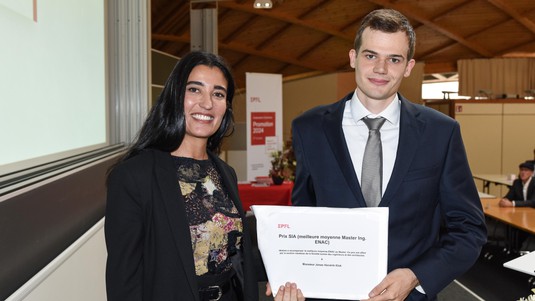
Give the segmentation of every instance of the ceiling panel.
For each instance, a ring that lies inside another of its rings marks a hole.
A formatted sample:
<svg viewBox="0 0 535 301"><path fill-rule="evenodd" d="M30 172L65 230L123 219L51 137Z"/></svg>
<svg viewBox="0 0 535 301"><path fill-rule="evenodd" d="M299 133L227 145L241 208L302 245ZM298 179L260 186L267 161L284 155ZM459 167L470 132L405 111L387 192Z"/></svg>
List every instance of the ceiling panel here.
<svg viewBox="0 0 535 301"><path fill-rule="evenodd" d="M245 87L245 72L281 73L287 79L349 70L347 53L352 46L355 33L363 16L375 8L390 8L397 9L408 17L417 32L416 60L425 63L425 73L455 72L457 59L521 56L535 57L535 0L529 0L364 0L273 0L274 8L267 10L253 9L254 0L223 0L195 6L218 6L218 28L219 52L231 65L239 87ZM180 57L190 50L190 22L189 17L190 5L188 1L151 0L152 48Z"/></svg>

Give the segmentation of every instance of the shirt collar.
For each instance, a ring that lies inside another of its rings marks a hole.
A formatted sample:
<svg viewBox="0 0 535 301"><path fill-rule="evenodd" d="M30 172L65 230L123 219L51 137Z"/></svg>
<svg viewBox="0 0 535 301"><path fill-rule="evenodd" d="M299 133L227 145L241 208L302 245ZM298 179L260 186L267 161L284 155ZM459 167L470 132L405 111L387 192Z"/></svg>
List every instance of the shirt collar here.
<svg viewBox="0 0 535 301"><path fill-rule="evenodd" d="M397 92L395 97L391 103L383 111L378 114L374 114L367 110L358 98L356 91L352 97L350 101L350 105L351 115L355 123L362 122L361 119L368 116L369 118L384 117L390 124L396 125L399 123L401 102L399 98Z"/></svg>

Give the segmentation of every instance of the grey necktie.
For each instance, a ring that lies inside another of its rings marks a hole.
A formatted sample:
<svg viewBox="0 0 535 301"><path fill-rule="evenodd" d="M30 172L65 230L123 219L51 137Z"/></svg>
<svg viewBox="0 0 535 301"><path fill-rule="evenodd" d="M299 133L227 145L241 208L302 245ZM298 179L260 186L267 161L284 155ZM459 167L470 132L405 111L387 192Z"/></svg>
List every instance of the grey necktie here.
<svg viewBox="0 0 535 301"><path fill-rule="evenodd" d="M369 134L364 153L362 168L362 175L361 186L364 197L368 207L377 207L381 200L382 188L382 147L381 142L380 129L386 120L384 117L372 118L374 119L366 117L361 120L368 126Z"/></svg>

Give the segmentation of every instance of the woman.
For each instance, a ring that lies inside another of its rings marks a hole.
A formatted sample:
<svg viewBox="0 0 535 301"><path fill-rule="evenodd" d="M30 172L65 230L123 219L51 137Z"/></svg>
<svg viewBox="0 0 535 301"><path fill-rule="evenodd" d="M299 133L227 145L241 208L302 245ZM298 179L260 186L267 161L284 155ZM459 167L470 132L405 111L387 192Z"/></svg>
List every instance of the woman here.
<svg viewBox="0 0 535 301"><path fill-rule="evenodd" d="M233 126L232 103L234 92L234 83L231 73L221 58L210 53L192 52L181 59L170 75L157 103L150 112L136 140L109 175L105 230L108 257L106 276L108 300L143 300L147 301L168 300L193 300L197 301L216 300L258 300L258 287L252 260L250 235L243 222L244 214L238 195L236 174L233 169L217 157L223 137L231 131ZM287 289L281 288L275 300L303 300L302 294L292 285Z"/></svg>

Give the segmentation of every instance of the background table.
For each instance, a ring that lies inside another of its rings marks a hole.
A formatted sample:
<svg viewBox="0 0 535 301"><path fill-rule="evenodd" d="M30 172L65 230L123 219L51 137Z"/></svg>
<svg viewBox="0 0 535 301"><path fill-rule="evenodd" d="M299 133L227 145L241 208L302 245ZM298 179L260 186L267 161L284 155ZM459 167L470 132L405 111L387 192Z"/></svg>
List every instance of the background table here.
<svg viewBox="0 0 535 301"><path fill-rule="evenodd" d="M481 200L483 208L484 214L506 224L533 234L535 234L535 209L530 207L499 207L498 203L499 203L500 198L486 198Z"/></svg>
<svg viewBox="0 0 535 301"><path fill-rule="evenodd" d="M484 213L486 217L487 228L489 232L487 247L487 251L483 256L488 259L497 258L503 259L508 258L510 259L510 255L519 254L522 250L522 246L524 234L517 230L518 229L525 231L531 235L535 235L535 209L528 207L499 207L499 202L500 198L482 198L481 200Z"/></svg>
<svg viewBox="0 0 535 301"><path fill-rule="evenodd" d="M496 196L486 193L478 191L478 196L479 194L480 199L489 198L496 198Z"/></svg>
<svg viewBox="0 0 535 301"><path fill-rule="evenodd" d="M291 194L293 187L293 182L285 182L281 185L259 186L255 186L249 183L247 184L238 184L239 195L243 206L244 211L249 211L251 205L291 205Z"/></svg>
<svg viewBox="0 0 535 301"><path fill-rule="evenodd" d="M492 182L496 185L504 185L509 187L513 184L513 180L508 179L508 175L498 174L474 174L473 177L474 179L478 179L483 181L483 192L485 193L489 193L489 187Z"/></svg>

